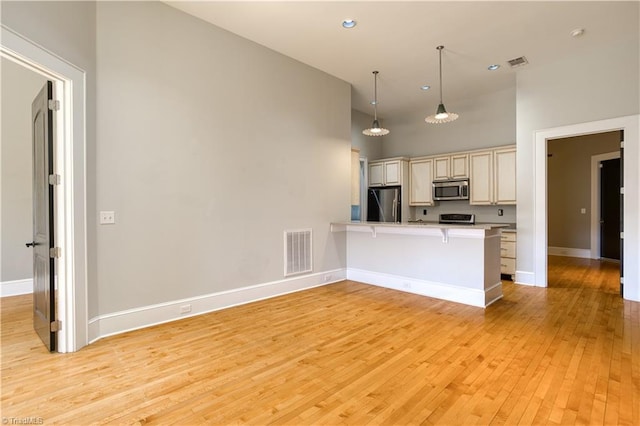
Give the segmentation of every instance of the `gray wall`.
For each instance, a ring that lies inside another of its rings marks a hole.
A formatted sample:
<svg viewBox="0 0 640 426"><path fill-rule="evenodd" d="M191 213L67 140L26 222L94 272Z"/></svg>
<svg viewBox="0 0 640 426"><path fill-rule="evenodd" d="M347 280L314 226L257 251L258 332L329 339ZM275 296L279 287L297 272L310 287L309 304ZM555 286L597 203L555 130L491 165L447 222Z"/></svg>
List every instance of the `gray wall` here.
<svg viewBox="0 0 640 426"><path fill-rule="evenodd" d="M386 118L385 124L390 131L389 135L385 136L382 148L383 157L406 156L411 157L460 151L514 144L516 135L515 99L516 95L514 87L475 98L470 98L458 103L446 103L447 110L461 114L456 121L442 125L429 124L424 121L425 117L434 113L437 105L425 105L424 109L413 114Z"/></svg>
<svg viewBox="0 0 640 426"><path fill-rule="evenodd" d="M310 228L314 229L314 272L345 267L344 235L330 233L329 223L349 218L350 188L350 87L347 83L160 3L100 2L97 8L97 132L96 195L97 210L115 210L116 225L98 226L97 263L99 314L233 289L283 279L283 232L288 229Z"/></svg>
<svg viewBox="0 0 640 426"><path fill-rule="evenodd" d="M32 250L26 248L25 243L32 240L32 146L31 123L31 105L32 101L46 82L45 78L2 57L1 62L1 83L2 91L0 152L1 162L0 191L2 208L0 230L1 237L0 282L31 279L33 275Z"/></svg>
<svg viewBox="0 0 640 426"><path fill-rule="evenodd" d="M593 155L619 151L619 132L608 132L597 134L551 140L547 143L550 156L547 161L548 197L548 246L555 247L590 249L591 217L591 159ZM581 214L580 208L586 208L586 214Z"/></svg>
<svg viewBox="0 0 640 426"><path fill-rule="evenodd" d="M459 119L445 125L427 124L423 119L434 112L437 105L425 105L424 110L418 111L414 114L388 118L384 123L390 131L389 135L383 137L378 158L401 156L412 157L454 152L506 145L515 144L515 74L514 87L457 103L445 104L449 110L461 114ZM440 202L430 207L410 207L408 219L417 220L437 221L440 213L472 213L476 215L476 220L483 222L516 223L516 206L472 206L467 202ZM503 216L497 216L498 207L503 210Z"/></svg>
<svg viewBox="0 0 640 426"><path fill-rule="evenodd" d="M387 136L375 137L363 135L362 131L370 127L373 121L373 116L368 114L363 113L357 110L353 109L351 111L351 135L352 147L360 150L360 158L366 158L370 161L382 158L383 144L385 143ZM384 121L380 119L381 126Z"/></svg>
<svg viewBox="0 0 640 426"><path fill-rule="evenodd" d="M639 57L640 45L637 32L632 32L625 43L609 43L587 51L577 49L574 55L564 58L550 65L524 67L517 75L516 119L517 123L517 194L518 200L517 213L518 219L517 270L533 273L534 269L535 243L534 234L534 182L535 132L539 130L636 114L640 113L639 84ZM635 2L615 3L606 7L624 7L629 11L624 16L631 23L620 23L638 28L639 3ZM628 158L625 167L638 167L638 158ZM596 4L588 7L603 7Z"/></svg>
<svg viewBox="0 0 640 426"><path fill-rule="evenodd" d="M467 213L474 214L476 222L493 223L503 223L516 224L516 205L510 205L489 206L479 205L470 205L468 201L455 200L457 201L439 201L433 206L422 206L410 207L410 219L414 220L433 221L438 222L440 214L453 213ZM502 216L498 215L498 209L502 210ZM423 214L426 209L427 214Z"/></svg>
<svg viewBox="0 0 640 426"><path fill-rule="evenodd" d="M88 259L87 268L88 302L90 314L97 312L96 239L96 221L97 217L95 195L95 104L96 90L95 86L96 72L96 3L89 1L72 1L66 2L44 1L4 1L0 2L2 23L17 32L76 66L86 72L86 167L86 212Z"/></svg>
<svg viewBox="0 0 640 426"><path fill-rule="evenodd" d="M89 274L89 317L282 279L283 275L283 230L310 227L314 230L314 271L322 271L346 266L344 235L329 233L329 223L349 218L350 146L350 85L340 80L215 27L158 2L42 3L2 3L3 23L88 71L87 195ZM115 210L116 225L96 225L99 210Z"/></svg>

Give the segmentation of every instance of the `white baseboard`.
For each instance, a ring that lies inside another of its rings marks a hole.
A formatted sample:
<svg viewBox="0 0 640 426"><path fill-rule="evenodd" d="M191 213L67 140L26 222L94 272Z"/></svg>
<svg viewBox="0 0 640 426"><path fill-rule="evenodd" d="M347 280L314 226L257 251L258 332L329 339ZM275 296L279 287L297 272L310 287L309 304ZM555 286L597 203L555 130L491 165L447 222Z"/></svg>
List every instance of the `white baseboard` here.
<svg viewBox="0 0 640 426"><path fill-rule="evenodd" d="M464 304L484 308L502 297L502 283L498 282L484 291L462 287L454 286L447 284L394 275L349 268L347 271L347 279L373 285L445 300Z"/></svg>
<svg viewBox="0 0 640 426"><path fill-rule="evenodd" d="M6 297L20 295L29 294L33 293L33 279L29 279L17 280L0 282L0 297Z"/></svg>
<svg viewBox="0 0 640 426"><path fill-rule="evenodd" d="M548 255L562 256L582 258L591 258L591 250L589 249L570 248L560 247L554 247L548 246Z"/></svg>
<svg viewBox="0 0 640 426"><path fill-rule="evenodd" d="M173 321L222 309L249 303L340 281L346 279L346 269L336 269L282 280L184 299L107 314L90 319L89 324L89 343L93 343L101 338L133 330ZM190 307L190 311L182 314L180 309L187 305Z"/></svg>
<svg viewBox="0 0 640 426"><path fill-rule="evenodd" d="M535 286L535 275L533 272L521 271L516 271L515 276L515 283L518 284L531 286Z"/></svg>

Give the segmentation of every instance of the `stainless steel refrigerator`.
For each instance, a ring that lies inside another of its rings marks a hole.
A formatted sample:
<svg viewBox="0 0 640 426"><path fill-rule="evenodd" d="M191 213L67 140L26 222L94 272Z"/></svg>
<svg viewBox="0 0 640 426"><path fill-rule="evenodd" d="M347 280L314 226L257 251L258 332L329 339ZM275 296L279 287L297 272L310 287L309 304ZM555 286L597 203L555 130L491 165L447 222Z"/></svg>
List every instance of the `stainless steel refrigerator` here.
<svg viewBox="0 0 640 426"><path fill-rule="evenodd" d="M367 221L378 222L401 222L401 186L391 186L389 187L370 187L368 190Z"/></svg>

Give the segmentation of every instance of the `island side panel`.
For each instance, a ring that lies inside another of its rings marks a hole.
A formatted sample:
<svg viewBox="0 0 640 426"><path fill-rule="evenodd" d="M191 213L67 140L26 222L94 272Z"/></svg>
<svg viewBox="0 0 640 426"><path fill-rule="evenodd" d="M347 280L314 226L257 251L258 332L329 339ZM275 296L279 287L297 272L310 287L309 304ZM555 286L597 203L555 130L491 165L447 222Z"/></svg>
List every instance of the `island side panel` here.
<svg viewBox="0 0 640 426"><path fill-rule="evenodd" d="M502 295L500 280L499 247L499 231L478 229L459 231L450 229L446 238L442 235L412 235L389 233L347 232L347 261L349 278L367 283L472 305L484 307L489 303Z"/></svg>

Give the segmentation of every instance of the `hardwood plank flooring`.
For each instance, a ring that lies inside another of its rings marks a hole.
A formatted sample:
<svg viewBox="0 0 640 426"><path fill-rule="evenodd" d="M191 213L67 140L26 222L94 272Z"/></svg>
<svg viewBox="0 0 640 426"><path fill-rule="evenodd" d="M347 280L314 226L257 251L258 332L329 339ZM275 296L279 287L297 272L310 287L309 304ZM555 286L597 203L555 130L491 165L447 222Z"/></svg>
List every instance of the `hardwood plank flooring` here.
<svg viewBox="0 0 640 426"><path fill-rule="evenodd" d="M1 299L1 406L3 419L42 418L44 424L352 424L591 424L640 425L640 303L624 301L617 293L617 264L549 257L550 286L546 289L521 286L504 281L504 298L488 308L481 309L347 281L106 338L72 354L48 354L31 328L31 295Z"/></svg>

